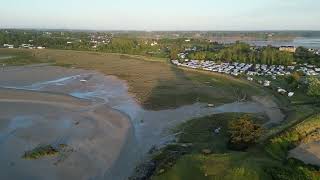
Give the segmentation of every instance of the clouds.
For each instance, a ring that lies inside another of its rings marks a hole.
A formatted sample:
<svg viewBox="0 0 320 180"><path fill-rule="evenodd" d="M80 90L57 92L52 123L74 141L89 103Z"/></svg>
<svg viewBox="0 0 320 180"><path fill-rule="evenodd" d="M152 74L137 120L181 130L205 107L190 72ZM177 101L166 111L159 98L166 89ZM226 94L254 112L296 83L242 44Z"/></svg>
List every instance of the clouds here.
<svg viewBox="0 0 320 180"><path fill-rule="evenodd" d="M116 29L135 30L262 30L301 29L320 30L320 25L316 22L320 17L317 7L320 7L320 1L308 0L243 0L239 1L229 0L160 0L119 0L115 1L95 0L48 0L44 1L36 0L11 0L3 2L0 8L0 25L2 28L7 27L59 28L84 29L108 29L112 30Z"/></svg>

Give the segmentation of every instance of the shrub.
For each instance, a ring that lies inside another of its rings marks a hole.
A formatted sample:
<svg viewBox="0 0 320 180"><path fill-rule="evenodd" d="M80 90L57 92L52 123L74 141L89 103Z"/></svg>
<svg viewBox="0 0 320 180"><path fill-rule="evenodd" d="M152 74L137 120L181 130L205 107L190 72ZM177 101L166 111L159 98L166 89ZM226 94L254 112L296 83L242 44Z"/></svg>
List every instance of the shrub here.
<svg viewBox="0 0 320 180"><path fill-rule="evenodd" d="M249 145L254 144L255 144L261 135L262 133L262 129L260 125L253 123L253 121L248 117L250 116L244 116L236 120L230 122L228 128L229 138L230 136L229 144L230 149L241 150L247 149Z"/></svg>

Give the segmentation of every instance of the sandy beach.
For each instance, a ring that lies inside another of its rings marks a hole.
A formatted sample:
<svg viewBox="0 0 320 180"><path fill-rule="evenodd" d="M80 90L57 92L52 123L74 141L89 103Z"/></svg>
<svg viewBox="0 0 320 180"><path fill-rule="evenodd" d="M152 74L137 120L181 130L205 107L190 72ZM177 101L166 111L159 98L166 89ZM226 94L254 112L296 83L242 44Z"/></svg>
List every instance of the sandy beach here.
<svg viewBox="0 0 320 180"><path fill-rule="evenodd" d="M1 110L0 133L0 166L5 173L1 174L0 179L20 179L24 177L32 179L105 179L122 180L127 178L133 171L136 165L141 161L152 146L164 144L172 139L169 129L192 118L227 112L241 112L266 114L272 123L281 122L283 118L281 111L269 103L265 104L261 102L237 102L211 108L204 104L198 103L168 110L152 111L143 109L128 92L127 83L113 76L108 76L92 71L38 65L34 66L12 67L0 71L0 106ZM36 160L25 160L21 158L24 152L40 144L52 144L61 142L67 144L75 150L60 161L58 157Z"/></svg>

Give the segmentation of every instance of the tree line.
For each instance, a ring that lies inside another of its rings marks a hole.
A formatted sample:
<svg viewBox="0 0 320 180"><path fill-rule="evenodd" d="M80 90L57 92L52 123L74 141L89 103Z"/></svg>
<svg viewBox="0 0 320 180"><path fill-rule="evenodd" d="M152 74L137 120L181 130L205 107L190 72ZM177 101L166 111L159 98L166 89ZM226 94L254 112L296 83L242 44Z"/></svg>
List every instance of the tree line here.
<svg viewBox="0 0 320 180"><path fill-rule="evenodd" d="M50 35L40 31L29 31L15 30L8 31L2 30L0 33L0 45L5 44L12 44L16 47L24 43L29 43L35 46L44 46L48 48L78 50L88 50L112 53L116 53L133 54L178 59L178 54L188 49L192 49L188 55L188 59L208 60L212 60L224 62L239 62L257 64L266 64L270 65L275 64L289 65L294 62L320 65L320 56L308 51L309 50L301 47L297 48L296 53L292 53L280 51L276 48L271 46L259 48L254 48L247 44L239 42L230 45L226 45L210 42L204 39L192 39L188 40L185 38L175 38L177 39L164 38L156 40L143 38L138 38L122 36L113 37L109 43L102 43L97 46L97 48L94 48L90 38L90 33L84 32L50 32ZM157 45L151 45L152 42L157 42ZM28 41L32 39L32 43ZM68 44L69 41L73 43Z"/></svg>
<svg viewBox="0 0 320 180"><path fill-rule="evenodd" d="M279 49L271 46L259 48L251 48L249 44L243 43L238 42L236 43L216 51L202 51L189 53L188 56L189 59L207 60L211 60L227 62L237 62L257 64L266 64L271 65L275 64L288 65L292 64L295 60L293 53L287 52L279 51Z"/></svg>

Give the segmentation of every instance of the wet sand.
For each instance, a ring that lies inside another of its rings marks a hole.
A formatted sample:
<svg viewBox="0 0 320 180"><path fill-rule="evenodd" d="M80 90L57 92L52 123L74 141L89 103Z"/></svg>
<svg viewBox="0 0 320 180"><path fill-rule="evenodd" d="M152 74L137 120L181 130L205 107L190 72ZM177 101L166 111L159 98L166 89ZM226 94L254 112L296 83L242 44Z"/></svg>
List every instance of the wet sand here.
<svg viewBox="0 0 320 180"><path fill-rule="evenodd" d="M0 179L88 179L93 178L103 179L106 169L111 168L113 162L117 160L130 132L130 125L127 116L110 108L104 104L94 103L63 95L16 90L0 89L0 167L2 171L0 174ZM21 158L25 151L32 149L40 144L66 144L72 149L73 153L63 153L56 157L52 157L35 160L26 160Z"/></svg>
<svg viewBox="0 0 320 180"><path fill-rule="evenodd" d="M25 116L29 114L32 120L39 122L30 126L17 126L14 133L25 132L24 136L35 138L41 136L48 137L41 141L31 141L18 146L17 140L9 138L16 136L4 136L4 142L11 144L11 146L1 143L0 147L7 150L0 155L0 159L8 158L0 162L0 166L4 171L13 172L10 165L15 164L15 172L21 172L21 176L14 174L5 174L12 179L18 178L27 173L31 177L40 177L44 179L50 179L59 176L59 179L69 179L75 177L79 179L106 179L119 180L126 179L133 171L135 166L142 160L149 149L154 145L161 145L172 139L168 130L180 123L198 117L227 112L265 113L273 122L279 122L284 119L280 110L273 106L272 107L260 102L252 102L232 103L217 107L210 108L205 104L198 103L173 109L157 111L144 110L128 93L128 88L125 82L111 76L105 76L97 72L46 66L26 66L6 69L0 73L0 86L8 89L0 91L0 107L8 107L7 114L0 114L1 121L0 132L9 132L8 126L20 112ZM21 160L21 153L31 148L28 144L35 145L39 143L51 143L63 136L65 131L69 144L78 150L56 167L52 166L54 160L50 159L31 161ZM85 121L78 127L73 125L75 120ZM6 155L10 149L17 149L15 153L9 156ZM73 124L66 129L61 127L61 123ZM43 171L32 171L29 167L43 168ZM129 118L124 117L121 113L126 114ZM92 164L85 162L89 159ZM40 122L41 126L34 126ZM48 132L41 130L47 128ZM49 127L54 127L51 131ZM24 109L26 104L28 108ZM46 113L50 115L47 118ZM54 112L51 116L50 112ZM13 110L18 108L18 111Z"/></svg>

